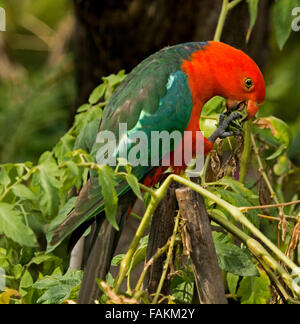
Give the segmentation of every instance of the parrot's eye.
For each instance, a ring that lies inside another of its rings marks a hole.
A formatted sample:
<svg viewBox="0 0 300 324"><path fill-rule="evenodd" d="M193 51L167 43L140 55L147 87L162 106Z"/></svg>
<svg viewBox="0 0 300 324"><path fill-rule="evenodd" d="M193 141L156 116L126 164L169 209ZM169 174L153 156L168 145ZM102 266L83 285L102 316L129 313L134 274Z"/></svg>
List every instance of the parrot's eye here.
<svg viewBox="0 0 300 324"><path fill-rule="evenodd" d="M246 78L244 82L244 83L246 90L251 90L254 85L254 83L252 79L250 78Z"/></svg>

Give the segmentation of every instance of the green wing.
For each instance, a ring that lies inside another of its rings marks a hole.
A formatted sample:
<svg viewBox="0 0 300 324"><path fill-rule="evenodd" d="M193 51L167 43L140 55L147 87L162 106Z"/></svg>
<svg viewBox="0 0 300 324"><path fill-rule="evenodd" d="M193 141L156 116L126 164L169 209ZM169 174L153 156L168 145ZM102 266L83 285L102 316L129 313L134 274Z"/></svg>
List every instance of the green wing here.
<svg viewBox="0 0 300 324"><path fill-rule="evenodd" d="M183 59L188 59L192 52L203 47L203 43L188 43L164 49L149 57L137 66L118 87L110 99L104 110L99 131L110 131L114 133L116 138L119 139L119 123L127 123L127 138L132 139L141 130L148 136L148 156L150 160L151 147L150 140L151 131L166 131L170 133L176 130L183 133L189 121L193 104L191 95L186 76L180 69ZM104 209L101 191L96 178L91 173L91 178L86 187L82 189L73 209L65 220L58 227L56 221L54 228L50 226L50 245L55 245L65 238L84 222L100 213ZM151 170L151 166L138 166L132 169L139 180ZM95 142L91 150L91 154L95 159L103 144L97 142L95 133ZM119 196L127 192L130 188L127 183L121 181L117 189ZM127 149L128 153L132 147L132 141L128 141ZM117 157L120 153L120 145L115 153Z"/></svg>

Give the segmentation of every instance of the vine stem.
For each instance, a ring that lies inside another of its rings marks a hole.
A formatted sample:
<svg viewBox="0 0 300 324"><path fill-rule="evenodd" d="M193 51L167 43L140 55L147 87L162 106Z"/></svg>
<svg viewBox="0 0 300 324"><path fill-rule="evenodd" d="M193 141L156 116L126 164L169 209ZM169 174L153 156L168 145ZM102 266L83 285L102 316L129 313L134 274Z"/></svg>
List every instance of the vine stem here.
<svg viewBox="0 0 300 324"><path fill-rule="evenodd" d="M163 268L163 270L158 287L152 302L152 304L156 304L160 295L161 290L167 274L167 272L171 258L173 254L173 250L175 243L176 234L178 230L179 224L180 214L178 210L178 212L175 221L174 230L172 235L171 238L169 247L166 260L165 261Z"/></svg>
<svg viewBox="0 0 300 324"><path fill-rule="evenodd" d="M158 249L157 251L151 259L146 263L138 281L135 288L134 298L139 299L136 297L140 295L140 291L147 273L150 267L153 263L167 251L170 245L170 240L168 240L168 241L163 247Z"/></svg>
<svg viewBox="0 0 300 324"><path fill-rule="evenodd" d="M244 0L236 0L229 2L229 0L223 0L222 8L221 11L218 22L214 38L215 41L220 41L224 27L227 16L230 10L231 10L241 2Z"/></svg>
<svg viewBox="0 0 300 324"><path fill-rule="evenodd" d="M133 240L125 256L121 262L120 267L119 273L115 281L114 287L114 291L117 293L119 290L127 273L131 263L131 261L141 239L145 230L148 226L154 212L159 203L163 197L157 197L157 199L156 199L152 196L149 204L144 215L136 232Z"/></svg>
<svg viewBox="0 0 300 324"><path fill-rule="evenodd" d="M234 206L197 184L180 176L172 174L164 181L160 188L155 191L155 195L152 196L146 211L128 251L121 263L119 273L115 281L114 289L117 293L127 273L131 263L133 255L136 250L146 228L147 227L156 208L165 195L171 183L175 181L192 189L207 198L213 201L230 213L234 220L239 222L247 228L268 248L275 254L277 258L293 271L297 269L297 265L291 260L278 248L257 228L251 223L241 211L240 209ZM257 250L258 254L266 255L265 260L268 264L277 269L281 267L278 262L273 259L259 243L256 240L252 239L247 243L253 245L249 250Z"/></svg>
<svg viewBox="0 0 300 324"><path fill-rule="evenodd" d="M247 121L244 125L244 147L241 158L240 172L239 181L244 184L246 177L251 154L251 135L252 123L251 121Z"/></svg>
<svg viewBox="0 0 300 324"><path fill-rule="evenodd" d="M278 198L274 190L264 169L264 167L261 159L259 153L257 145L253 134L251 134L251 140L254 151L259 167L258 172L259 170L259 172L263 178L267 186L270 193L271 197L275 202L278 206L279 212L279 217L281 221L278 225L281 225L282 231L282 241L285 241L286 232L287 228L287 222L284 213L283 207L282 207ZM278 244L279 246L279 241Z"/></svg>

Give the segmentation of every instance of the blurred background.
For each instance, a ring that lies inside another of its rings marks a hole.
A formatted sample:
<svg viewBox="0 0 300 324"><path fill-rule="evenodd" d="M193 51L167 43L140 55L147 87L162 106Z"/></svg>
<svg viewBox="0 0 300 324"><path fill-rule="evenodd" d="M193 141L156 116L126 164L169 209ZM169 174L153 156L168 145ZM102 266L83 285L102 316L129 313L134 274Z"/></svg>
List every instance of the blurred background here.
<svg viewBox="0 0 300 324"><path fill-rule="evenodd" d="M0 0L0 6L6 9L6 32L0 32L0 163L28 161L36 162L40 154L47 149L51 149L71 125L77 107L86 102L89 94L101 81L101 77L125 69L127 73L145 57L165 46L183 42L212 39L216 26L221 7L222 0L154 0L150 2L139 0L114 1L110 0ZM269 15L272 9L273 0L260 0L258 19L248 43L245 42L249 24L248 8L246 3L235 8L228 17L222 40L242 49L255 59L264 72L267 86L267 100L260 113L262 115L273 115L282 119L289 124L296 138L290 153L300 160L300 59L300 33L293 32L283 51L279 50L274 34L274 29Z"/></svg>

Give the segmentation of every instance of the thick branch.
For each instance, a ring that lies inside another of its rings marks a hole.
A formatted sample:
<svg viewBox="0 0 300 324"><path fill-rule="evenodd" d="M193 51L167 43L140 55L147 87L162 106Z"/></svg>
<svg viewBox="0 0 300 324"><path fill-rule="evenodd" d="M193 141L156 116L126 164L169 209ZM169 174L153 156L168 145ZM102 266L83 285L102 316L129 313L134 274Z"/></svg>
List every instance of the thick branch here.
<svg viewBox="0 0 300 324"><path fill-rule="evenodd" d="M205 304L225 304L227 303L224 290L221 271L218 264L216 252L211 232L210 223L205 207L203 197L198 194L189 188L177 189L176 194L178 201L180 212L182 217L186 222L185 230L187 239L188 248L190 255L196 283L200 303Z"/></svg>

